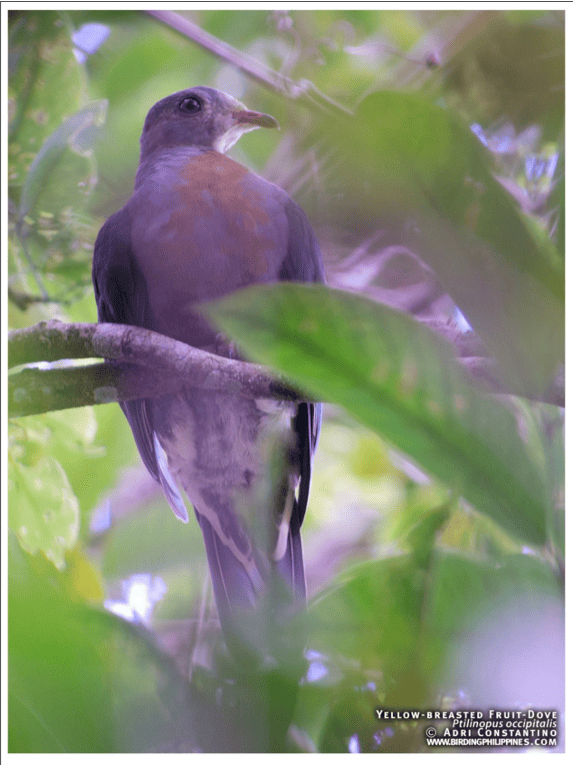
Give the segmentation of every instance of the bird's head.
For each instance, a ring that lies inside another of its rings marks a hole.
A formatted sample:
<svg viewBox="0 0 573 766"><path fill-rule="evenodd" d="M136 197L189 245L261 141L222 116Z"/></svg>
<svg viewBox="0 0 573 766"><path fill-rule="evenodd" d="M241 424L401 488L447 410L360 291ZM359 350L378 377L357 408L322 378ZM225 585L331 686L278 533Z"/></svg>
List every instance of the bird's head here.
<svg viewBox="0 0 573 766"><path fill-rule="evenodd" d="M269 115L249 110L240 102L227 94L212 88L201 86L177 92L157 102L147 114L141 139L141 152L142 158L150 155L159 149L184 146L205 148L224 153L238 140L243 133L260 127L279 128L277 121Z"/></svg>

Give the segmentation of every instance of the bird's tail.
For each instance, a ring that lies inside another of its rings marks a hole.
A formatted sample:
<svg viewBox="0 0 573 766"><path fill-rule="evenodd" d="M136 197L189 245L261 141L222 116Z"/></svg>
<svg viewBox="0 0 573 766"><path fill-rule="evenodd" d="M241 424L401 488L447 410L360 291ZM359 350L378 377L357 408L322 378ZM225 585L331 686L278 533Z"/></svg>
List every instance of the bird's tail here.
<svg viewBox="0 0 573 766"><path fill-rule="evenodd" d="M240 556L221 539L206 515L196 513L203 535L218 614L228 647L234 656L247 657L257 663L270 656L283 655L287 645L289 654L294 650L303 648L299 641L285 641L285 627L290 618L304 611L306 603L306 588L300 531L293 523L288 535L285 553L277 563L254 549L249 557Z"/></svg>

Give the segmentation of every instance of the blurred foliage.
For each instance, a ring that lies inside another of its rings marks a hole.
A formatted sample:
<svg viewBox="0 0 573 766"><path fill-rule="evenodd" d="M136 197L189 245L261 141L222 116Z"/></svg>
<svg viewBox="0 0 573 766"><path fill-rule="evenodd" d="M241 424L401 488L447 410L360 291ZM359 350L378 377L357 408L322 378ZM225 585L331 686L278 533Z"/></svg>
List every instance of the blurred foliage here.
<svg viewBox="0 0 573 766"><path fill-rule="evenodd" d="M444 346L417 323L392 308L337 291L293 289L244 292L211 308L251 355L280 368L300 386L328 399L304 533L310 599L305 666L239 667L229 662L210 603L201 536L195 524L181 526L140 464L129 428L116 406L73 410L14 420L9 425L9 750L18 752L425 751L424 732L415 725L382 726L373 708L560 707L563 693L562 621L564 534L563 411L519 397L488 398L468 386ZM282 132L251 132L233 150L233 156L285 188L305 207L319 235L330 284L365 289L387 287L388 278L371 265L393 248L412 254L432 270L440 289L418 314L449 318L457 305L502 365L516 392L543 394L563 358L564 226L564 13L556 10L199 10L182 13L208 32L304 88L307 82L355 113L322 112L263 86L143 12L90 8L63 11L9 11L9 179L8 322L15 329L43 320L96 321L90 275L92 246L99 227L129 196L138 159L138 139L148 107L170 92L200 83L218 87L278 119ZM136 584L159 583L150 604L138 603ZM391 278L408 286L400 268Z"/></svg>
<svg viewBox="0 0 573 766"><path fill-rule="evenodd" d="M232 337L239 339L248 356L282 371L317 399L338 403L366 425L392 440L394 444L518 537L537 545L545 542L545 484L516 429L514 416L496 402L480 395L466 383L447 349L427 328L403 314L360 297L315 286L295 285L258 286L239 291L204 310Z"/></svg>
<svg viewBox="0 0 573 766"><path fill-rule="evenodd" d="M514 201L489 172L486 150L458 117L412 93L381 92L366 97L350 125L332 127L332 121L321 123L314 137L329 135L331 146L336 146L339 159L334 168L334 178L324 174L326 188L343 189L342 204L332 201L330 213L349 228L379 225L385 220L399 221L403 243L422 256L440 278L473 327L502 364L516 391L537 395L546 390L564 353L564 259L547 235L536 237Z"/></svg>

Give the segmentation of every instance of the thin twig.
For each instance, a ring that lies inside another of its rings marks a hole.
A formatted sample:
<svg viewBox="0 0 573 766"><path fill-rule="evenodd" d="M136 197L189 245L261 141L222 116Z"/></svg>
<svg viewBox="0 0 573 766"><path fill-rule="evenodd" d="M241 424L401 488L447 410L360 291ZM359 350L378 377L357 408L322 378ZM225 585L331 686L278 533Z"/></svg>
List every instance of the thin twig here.
<svg viewBox="0 0 573 766"><path fill-rule="evenodd" d="M352 115L352 111L320 91L316 87L313 83L307 80L295 81L279 73L210 34L205 31L188 19L173 11L167 10L147 10L146 13L183 35L214 55L243 72L265 87L275 92L292 99L300 100L308 106L321 111L337 111L342 115Z"/></svg>
<svg viewBox="0 0 573 766"><path fill-rule="evenodd" d="M12 289L9 285L8 290L8 299L18 307L22 311L26 311L31 305L39 303L52 303L63 306L69 306L73 304L73 300L61 296L70 293L74 290L82 288L87 288L87 283L78 282L72 286L58 297L49 297L37 296Z"/></svg>

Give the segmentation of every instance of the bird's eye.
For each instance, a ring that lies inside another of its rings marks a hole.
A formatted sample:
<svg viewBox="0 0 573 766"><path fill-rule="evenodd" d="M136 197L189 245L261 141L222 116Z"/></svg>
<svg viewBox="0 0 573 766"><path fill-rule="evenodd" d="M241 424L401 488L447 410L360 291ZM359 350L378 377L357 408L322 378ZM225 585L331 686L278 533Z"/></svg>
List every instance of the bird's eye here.
<svg viewBox="0 0 573 766"><path fill-rule="evenodd" d="M192 113L200 111L202 107L202 102L198 98L194 97L188 97L179 102L179 110L185 113Z"/></svg>

